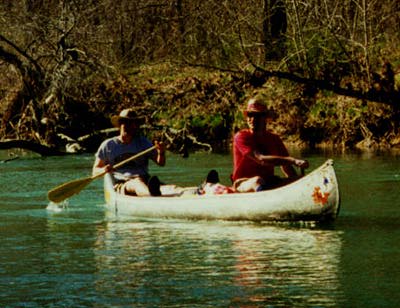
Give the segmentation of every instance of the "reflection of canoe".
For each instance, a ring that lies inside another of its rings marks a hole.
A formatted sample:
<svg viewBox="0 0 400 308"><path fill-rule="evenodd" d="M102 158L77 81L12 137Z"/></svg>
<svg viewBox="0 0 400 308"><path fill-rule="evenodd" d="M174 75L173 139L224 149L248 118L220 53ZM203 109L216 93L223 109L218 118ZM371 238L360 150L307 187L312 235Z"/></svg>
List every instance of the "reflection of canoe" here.
<svg viewBox="0 0 400 308"><path fill-rule="evenodd" d="M145 197L137 197L118 194L113 190L113 180L111 175L107 174L104 182L105 198L108 208L122 214L127 214L139 217L167 218L205 219L268 221L281 221L311 220L318 221L335 219L339 211L339 190L332 160L328 160L317 169L293 183L276 189L253 193L240 193L216 195L196 195L184 194L180 196Z"/></svg>

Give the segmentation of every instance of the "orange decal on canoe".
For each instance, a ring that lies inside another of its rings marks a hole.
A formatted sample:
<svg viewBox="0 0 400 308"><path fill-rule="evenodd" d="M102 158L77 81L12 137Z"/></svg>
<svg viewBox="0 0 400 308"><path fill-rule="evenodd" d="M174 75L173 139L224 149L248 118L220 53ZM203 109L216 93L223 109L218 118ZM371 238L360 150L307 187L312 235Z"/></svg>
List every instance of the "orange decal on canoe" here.
<svg viewBox="0 0 400 308"><path fill-rule="evenodd" d="M325 205L328 201L329 194L328 192L322 193L320 187L315 187L312 196L315 203L318 204Z"/></svg>

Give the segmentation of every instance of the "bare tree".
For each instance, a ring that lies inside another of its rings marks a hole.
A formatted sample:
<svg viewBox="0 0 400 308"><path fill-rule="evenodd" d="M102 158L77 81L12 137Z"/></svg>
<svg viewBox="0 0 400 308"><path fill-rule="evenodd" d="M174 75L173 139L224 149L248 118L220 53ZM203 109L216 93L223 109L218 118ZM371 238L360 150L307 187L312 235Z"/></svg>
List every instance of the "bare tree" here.
<svg viewBox="0 0 400 308"><path fill-rule="evenodd" d="M0 79L0 114L2 118L1 137L17 137L24 134L43 143L51 143L52 120L67 128L76 125L72 118L79 116L71 106L89 109L85 103L96 79L102 75L106 81L114 72L128 68L139 69L145 64L169 61L186 64L205 66L244 75L251 71L261 72L260 85L270 76L286 79L357 98L379 101L395 106L399 93L395 83L395 64L398 57L397 49L400 42L400 3L390 0L246 0L242 1L162 0L157 1L139 0L60 0L17 0L0 2L0 69L7 78ZM11 91L7 91L10 84L14 85ZM112 109L109 105L104 104L106 110Z"/></svg>

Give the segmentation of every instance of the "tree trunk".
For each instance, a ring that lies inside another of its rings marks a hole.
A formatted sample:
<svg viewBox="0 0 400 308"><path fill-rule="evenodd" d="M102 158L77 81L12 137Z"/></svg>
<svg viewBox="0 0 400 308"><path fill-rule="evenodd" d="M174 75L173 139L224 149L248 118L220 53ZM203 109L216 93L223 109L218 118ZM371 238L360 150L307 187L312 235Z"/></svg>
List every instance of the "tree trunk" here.
<svg viewBox="0 0 400 308"><path fill-rule="evenodd" d="M278 60L282 58L285 54L284 45L284 35L286 31L287 27L287 23L286 12L285 7L283 1L279 0L264 0L264 8L263 31L263 40L265 51L265 60Z"/></svg>
<svg viewBox="0 0 400 308"><path fill-rule="evenodd" d="M35 98L43 91L44 85L40 82L43 80L41 71L37 64L30 61L25 61L22 59L26 56L22 53L13 53L4 49L0 45L0 59L14 66L20 74L21 80L20 87L15 95L8 97L7 101L3 101L3 106L5 106L1 121L1 126L0 135L2 138L15 129L15 125L19 115L22 114L29 102L35 102ZM0 43L2 40L10 44L6 39L0 36ZM12 45L18 51L17 47Z"/></svg>

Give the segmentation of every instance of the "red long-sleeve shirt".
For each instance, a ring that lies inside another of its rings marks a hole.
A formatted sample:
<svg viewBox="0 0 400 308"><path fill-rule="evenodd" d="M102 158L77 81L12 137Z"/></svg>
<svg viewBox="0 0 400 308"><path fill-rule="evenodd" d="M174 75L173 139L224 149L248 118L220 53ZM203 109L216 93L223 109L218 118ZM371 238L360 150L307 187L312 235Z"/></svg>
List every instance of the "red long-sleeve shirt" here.
<svg viewBox="0 0 400 308"><path fill-rule="evenodd" d="M287 156L289 155L288 151L279 136L273 133L266 131L264 135L260 137L256 136L248 129L245 129L238 132L234 137L233 147L234 167L232 179L234 181L240 178L248 178L256 176L260 176L266 180L274 175L274 166L270 165L266 166L262 166L252 159L247 157L246 155L256 150L263 155L270 155Z"/></svg>

